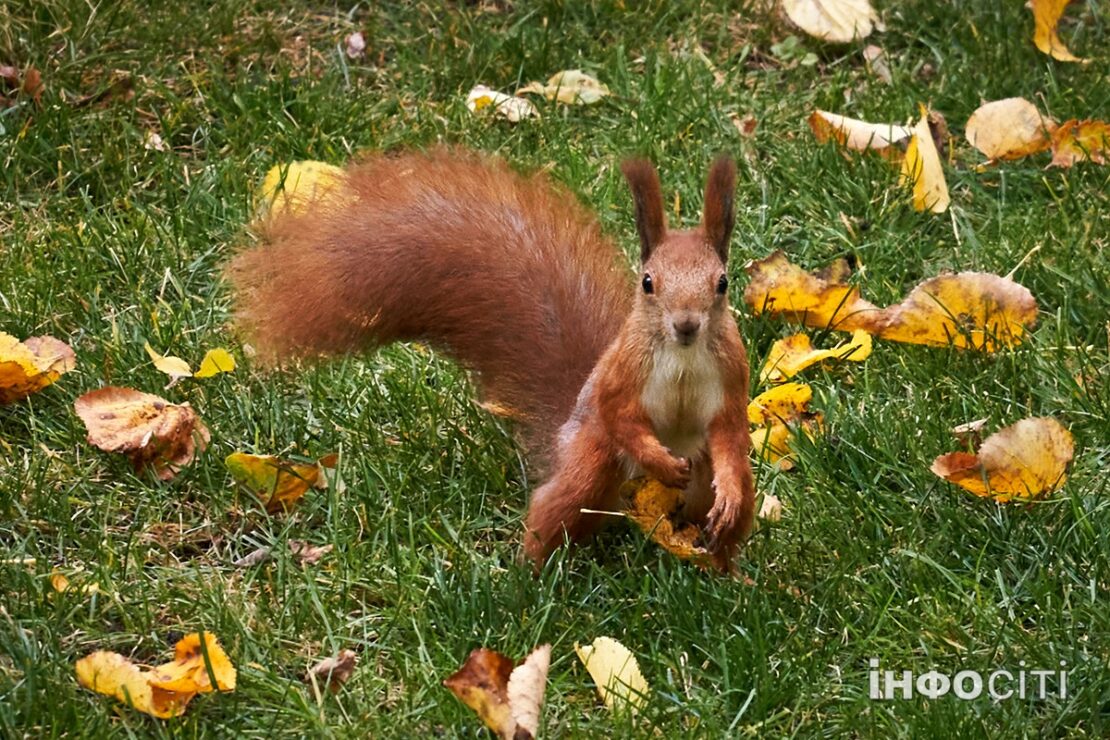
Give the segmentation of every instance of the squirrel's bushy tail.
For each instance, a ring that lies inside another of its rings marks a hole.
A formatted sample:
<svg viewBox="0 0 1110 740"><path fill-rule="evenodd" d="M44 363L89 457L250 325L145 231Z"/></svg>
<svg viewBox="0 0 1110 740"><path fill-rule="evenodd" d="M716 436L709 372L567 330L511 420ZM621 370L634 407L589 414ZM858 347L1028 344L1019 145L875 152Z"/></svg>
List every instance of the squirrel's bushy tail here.
<svg viewBox="0 0 1110 740"><path fill-rule="evenodd" d="M313 202L306 213L272 215L260 228L260 242L234 257L228 272L236 292L237 321L264 360L316 356L371 348L396 340L419 340L441 349L473 371L484 398L499 405L521 422L525 441L533 451L548 448L552 434L568 417L580 388L627 315L630 302L628 269L614 245L602 234L594 217L571 195L541 176L516 175L502 161L442 147L426 153L374 156L347 168L344 195Z"/></svg>

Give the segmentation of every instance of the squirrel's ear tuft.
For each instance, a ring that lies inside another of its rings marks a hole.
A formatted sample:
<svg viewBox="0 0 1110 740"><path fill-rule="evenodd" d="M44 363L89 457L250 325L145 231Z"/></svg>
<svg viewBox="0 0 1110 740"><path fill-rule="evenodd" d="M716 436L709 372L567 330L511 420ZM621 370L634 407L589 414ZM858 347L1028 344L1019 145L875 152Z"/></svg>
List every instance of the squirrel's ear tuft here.
<svg viewBox="0 0 1110 740"><path fill-rule="evenodd" d="M666 232L666 225L660 181L654 166L647 159L630 159L622 163L621 170L629 184L633 197L635 209L635 218L641 242L641 262L646 263L655 247L663 240Z"/></svg>
<svg viewBox="0 0 1110 740"><path fill-rule="evenodd" d="M708 175L705 196L703 222L703 228L710 244L715 250L723 263L728 264L729 244L734 224L734 201L736 178L736 166L730 157L723 155L715 160Z"/></svg>

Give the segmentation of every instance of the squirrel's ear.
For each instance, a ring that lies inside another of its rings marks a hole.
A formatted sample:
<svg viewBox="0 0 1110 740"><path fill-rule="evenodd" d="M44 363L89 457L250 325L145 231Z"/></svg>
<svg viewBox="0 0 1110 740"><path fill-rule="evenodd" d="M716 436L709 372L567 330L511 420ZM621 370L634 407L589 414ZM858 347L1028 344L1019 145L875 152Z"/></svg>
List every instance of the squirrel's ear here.
<svg viewBox="0 0 1110 740"><path fill-rule="evenodd" d="M710 245L715 249L723 264L728 264L730 240L734 224L734 199L736 179L736 167L731 158L723 155L715 160L708 175L705 196L703 222L703 227Z"/></svg>
<svg viewBox="0 0 1110 740"><path fill-rule="evenodd" d="M666 226L660 182L658 175L653 165L645 159L632 159L622 162L621 169L630 187L633 197L635 209L635 218L641 242L641 262L646 263L655 247L664 239Z"/></svg>

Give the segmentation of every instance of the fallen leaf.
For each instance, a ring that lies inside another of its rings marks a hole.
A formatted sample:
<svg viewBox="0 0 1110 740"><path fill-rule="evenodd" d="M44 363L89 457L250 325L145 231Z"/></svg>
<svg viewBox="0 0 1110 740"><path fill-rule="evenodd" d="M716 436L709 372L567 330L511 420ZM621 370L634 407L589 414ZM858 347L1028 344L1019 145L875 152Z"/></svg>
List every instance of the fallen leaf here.
<svg viewBox="0 0 1110 740"><path fill-rule="evenodd" d="M497 652L486 648L479 648L472 651L462 667L442 683L477 714L487 726L505 740L531 740L538 730L539 714L545 691L551 648L549 644L536 649L520 664L515 666L512 660Z"/></svg>
<svg viewBox="0 0 1110 740"><path fill-rule="evenodd" d="M613 638L603 636L595 639L591 645L583 646L575 645L575 651L594 681L601 698L610 709L617 711L626 709L634 713L643 707L648 699L649 687L641 672L635 657L627 648Z"/></svg>
<svg viewBox="0 0 1110 740"><path fill-rule="evenodd" d="M992 161L1021 158L1048 149L1051 144L1052 122L1044 118L1034 104L1023 98L1015 97L985 103L972 114L967 123L965 134L967 141Z"/></svg>
<svg viewBox="0 0 1110 740"><path fill-rule="evenodd" d="M795 375L814 364L830 359L861 362L867 359L873 350L871 336L865 331L855 330L851 339L830 349L814 349L808 335L800 333L776 341L772 346L760 374L760 381L780 382Z"/></svg>
<svg viewBox="0 0 1110 740"><path fill-rule="evenodd" d="M213 691L212 676L216 681L215 688L221 691L235 690L237 672L212 633L204 633L203 648L200 633L191 633L176 644L174 661L150 670L142 670L123 656L113 652L97 651L77 661L75 668L79 684L96 692L112 696L139 711L161 718L167 718L181 715L195 694Z"/></svg>
<svg viewBox="0 0 1110 740"><path fill-rule="evenodd" d="M546 84L534 81L517 91L518 96L523 93L538 93L548 99L570 105L580 105L593 104L610 95L610 91L608 87L595 78L577 69L558 72L551 76Z"/></svg>
<svg viewBox="0 0 1110 740"><path fill-rule="evenodd" d="M821 110L817 110L808 117L809 126L819 142L834 141L850 150L859 151L874 151L894 159L900 159L903 153L898 149L890 149L896 145L905 145L914 133L914 129L906 126L884 123L871 123Z"/></svg>
<svg viewBox="0 0 1110 740"><path fill-rule="evenodd" d="M942 275L926 280L914 288L902 302L870 317L867 330L886 340L937 346L952 346L990 352L1022 343L1026 328L1036 323L1037 313L1036 301L1027 289L1008 278L982 272L963 272Z"/></svg>
<svg viewBox="0 0 1110 740"><path fill-rule="evenodd" d="M73 587L68 578L62 573L56 572L51 575L50 580L52 587L58 593L70 591L86 594L98 593L100 591L98 583L92 583L86 584L78 588Z"/></svg>
<svg viewBox="0 0 1110 740"><path fill-rule="evenodd" d="M864 48L862 54L869 70L874 76L887 85L894 83L891 71L886 59L885 51L880 47L875 45L869 45Z"/></svg>
<svg viewBox="0 0 1110 740"><path fill-rule="evenodd" d="M749 423L754 426L783 422L797 418L807 411L809 403L812 399L812 389L808 384L794 383L784 383L761 393L750 402L748 408Z"/></svg>
<svg viewBox="0 0 1110 740"><path fill-rule="evenodd" d="M355 32L348 35L345 40L346 49L345 50L347 56L351 59L357 59L361 58L365 55L366 43L365 38L362 32Z"/></svg>
<svg viewBox="0 0 1110 740"><path fill-rule="evenodd" d="M222 373L231 373L236 367L235 360L228 350L221 348L215 348L207 351L194 377L199 378L207 378Z"/></svg>
<svg viewBox="0 0 1110 740"><path fill-rule="evenodd" d="M272 557L272 548L263 546L256 549L244 556L232 562L235 567L243 568L252 567L266 561Z"/></svg>
<svg viewBox="0 0 1110 740"><path fill-rule="evenodd" d="M900 180L902 184L911 186L913 193L913 205L916 211L930 211L934 213L942 213L947 210L950 200L941 160L930 128L928 112L922 106L922 116L914 129L902 163Z"/></svg>
<svg viewBox="0 0 1110 740"><path fill-rule="evenodd" d="M977 454L955 452L937 457L930 468L933 473L954 483L979 496L992 497L999 502L1036 498L1061 487L1066 480L1066 470L1074 455L1073 435L1057 421L1049 417L1036 417L1022 420L993 434L984 440Z"/></svg>
<svg viewBox="0 0 1110 740"><path fill-rule="evenodd" d="M794 468L796 453L789 443L800 434L813 440L823 427L823 415L819 412L806 412L797 419L786 422L780 421L751 430L751 448L757 458L774 465L783 472Z"/></svg>
<svg viewBox="0 0 1110 740"><path fill-rule="evenodd" d="M828 42L845 43L867 37L878 24L878 17L868 0L783 0L783 8L791 21L808 34Z"/></svg>
<svg viewBox="0 0 1110 740"><path fill-rule="evenodd" d="M703 531L693 523L679 521L684 503L684 495L681 489L668 488L656 480L644 478L637 478L628 481L621 486L620 495L621 500L627 502L626 515L656 543L668 552L682 559L690 560L700 567L706 568L712 563L712 556L700 543Z"/></svg>
<svg viewBox="0 0 1110 740"><path fill-rule="evenodd" d="M782 505L778 497L772 494L764 494L757 514L758 518L770 522L777 522L781 521L782 511Z"/></svg>
<svg viewBox="0 0 1110 740"><path fill-rule="evenodd" d="M315 564L325 555L332 551L334 546L331 544L320 546L313 545L305 541L299 540L290 540L288 543L290 551L296 560L302 565Z"/></svg>
<svg viewBox="0 0 1110 740"><path fill-rule="evenodd" d="M76 360L73 350L63 342L49 336L32 337L20 343L13 335L0 332L0 404L7 404L26 397L52 384L62 375L75 368Z"/></svg>
<svg viewBox="0 0 1110 740"><path fill-rule="evenodd" d="M260 456L235 451L225 459L225 464L234 479L249 489L262 501L267 512L272 513L288 509L300 499L309 488L315 485L320 475L320 465L316 463L296 463L273 456Z"/></svg>
<svg viewBox="0 0 1110 740"><path fill-rule="evenodd" d="M1107 154L1110 149L1110 124L1102 121L1092 120L1079 121L1074 119L1061 124L1053 133L1051 144L1053 158L1049 166L1068 168L1079 161L1089 161L1099 164L1107 164Z"/></svg>
<svg viewBox="0 0 1110 740"><path fill-rule="evenodd" d="M758 126L758 120L753 114L749 113L742 117L737 113L734 112L729 114L729 119L742 137L749 138L754 135Z"/></svg>
<svg viewBox="0 0 1110 740"><path fill-rule="evenodd" d="M149 343L144 343L144 349L150 357L156 369L170 377L170 383L164 388L168 389L176 384L183 378L192 377L193 373L188 363L179 357L162 355L155 351Z"/></svg>
<svg viewBox="0 0 1110 740"><path fill-rule="evenodd" d="M1085 62L1081 58L1074 56L1058 36L1057 26L1064 11L1070 0L1030 0L1035 22L1034 43L1040 51L1060 61L1073 62Z"/></svg>
<svg viewBox="0 0 1110 740"><path fill-rule="evenodd" d="M82 395L73 406L88 430L87 442L105 451L128 455L137 473L150 464L161 480L169 480L194 459L197 450L203 451L210 439L209 432L189 404L175 405L157 396L127 388L105 387Z"/></svg>
<svg viewBox="0 0 1110 740"><path fill-rule="evenodd" d="M144 135L144 149L151 151L166 152L168 148L159 133L154 131L147 131Z"/></svg>
<svg viewBox="0 0 1110 740"><path fill-rule="evenodd" d="M321 660L309 669L305 676L305 682L314 685L321 683L327 687L332 693L337 693L343 684L347 682L356 667L357 655L353 650L345 649L335 656Z"/></svg>
<svg viewBox="0 0 1110 740"><path fill-rule="evenodd" d="M41 73L35 67L29 67L22 71L13 66L5 65L0 65L0 91L7 93L13 93L12 97L0 94L0 109L13 106L20 95L28 95L36 105L40 103L43 87Z"/></svg>
<svg viewBox="0 0 1110 740"><path fill-rule="evenodd" d="M539 116L539 112L529 100L520 97L505 94L482 85L476 85L468 94L466 102L467 107L471 112L476 113L489 109L499 116L515 123L527 118Z"/></svg>
<svg viewBox="0 0 1110 740"><path fill-rule="evenodd" d="M955 426L949 432L958 439L963 440L976 440L977 447L980 434L989 419L983 418L976 420Z"/></svg>
<svg viewBox="0 0 1110 740"><path fill-rule="evenodd" d="M274 166L267 172L259 189L260 215L303 214L314 205L326 200L340 202L351 197L346 190L346 175L343 169L323 162L307 160Z"/></svg>
<svg viewBox="0 0 1110 740"><path fill-rule="evenodd" d="M756 316L765 312L813 327L852 331L863 327L863 316L880 310L877 306L861 298L859 289L844 283L848 270L846 261L838 260L823 271L811 275L789 261L780 249L768 257L751 263L746 269L751 279L744 293L744 300Z"/></svg>

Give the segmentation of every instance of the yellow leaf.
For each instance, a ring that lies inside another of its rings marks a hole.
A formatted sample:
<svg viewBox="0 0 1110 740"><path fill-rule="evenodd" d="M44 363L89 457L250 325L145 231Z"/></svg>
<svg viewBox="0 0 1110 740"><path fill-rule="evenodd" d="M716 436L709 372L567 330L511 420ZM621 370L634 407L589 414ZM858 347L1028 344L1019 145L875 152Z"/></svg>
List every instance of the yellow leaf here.
<svg viewBox="0 0 1110 740"><path fill-rule="evenodd" d="M690 560L700 567L707 568L712 561L710 553L698 543L702 534L701 529L693 523L679 521L684 503L683 490L670 488L655 480L638 477L621 485L620 498L628 503L627 516L656 543L665 550L682 559Z"/></svg>
<svg viewBox="0 0 1110 740"><path fill-rule="evenodd" d="M597 637L591 645L583 646L575 645L575 651L594 681L601 698L610 709L636 712L647 703L649 687L641 672L635 657L624 645L609 637Z"/></svg>
<svg viewBox="0 0 1110 740"><path fill-rule="evenodd" d="M901 156L895 145L905 145L914 132L910 127L883 123L879 124L871 123L820 110L809 115L808 123L818 141L823 142L833 140L842 146L855 151L875 151L896 158Z"/></svg>
<svg viewBox="0 0 1110 740"><path fill-rule="evenodd" d="M346 192L346 174L342 168L319 161L305 160L274 166L267 172L259 189L259 199L262 211L274 215L285 213L293 215L305 213L315 204L327 199L345 199L353 197Z"/></svg>
<svg viewBox="0 0 1110 740"><path fill-rule="evenodd" d="M795 453L789 442L800 433L811 439L823 428L823 417L820 412L802 414L798 424L778 422L752 430L751 435L752 450L756 457L777 466L781 470L791 470L794 466Z"/></svg>
<svg viewBox="0 0 1110 740"><path fill-rule="evenodd" d="M912 185L914 209L918 211L928 210L934 213L942 213L947 210L950 200L942 165L930 130L927 111L922 106L922 116L915 127L902 163L900 180L904 185Z"/></svg>
<svg viewBox="0 0 1110 740"><path fill-rule="evenodd" d="M170 383L166 386L167 390L183 378L193 376L192 370L186 360L173 356L164 356L155 351L149 343L144 343L144 348L158 370L170 377Z"/></svg>
<svg viewBox="0 0 1110 740"><path fill-rule="evenodd" d="M754 426L786 421L797 418L805 413L812 398L812 390L809 385L798 383L785 383L765 391L757 396L749 403L748 410L749 423Z"/></svg>
<svg viewBox="0 0 1110 740"><path fill-rule="evenodd" d="M1034 43L1040 51L1060 61L1073 62L1082 62L1086 60L1074 56L1058 36L1057 28L1064 11L1070 0L1031 0L1031 4L1035 23Z"/></svg>
<svg viewBox="0 0 1110 740"><path fill-rule="evenodd" d="M872 349L871 337L866 331L856 330L850 341L842 343L833 348L820 350L814 349L808 335L801 333L776 341L772 347L760 375L760 381L780 382L793 376L812 365L828 359L847 360L861 363L870 356Z"/></svg>
<svg viewBox="0 0 1110 740"><path fill-rule="evenodd" d="M780 249L768 257L754 262L746 268L751 279L744 293L744 300L756 316L765 312L814 327L853 331L864 326L866 314L880 311L877 306L861 298L858 288L843 283L849 269L844 261L838 261L822 272L811 275L789 261Z"/></svg>
<svg viewBox="0 0 1110 740"><path fill-rule="evenodd" d="M198 370L194 376L198 378L206 378L211 377L220 373L229 373L235 370L236 364L234 359L228 350L221 348L215 348L207 351L202 361Z"/></svg>
<svg viewBox="0 0 1110 740"><path fill-rule="evenodd" d="M96 692L111 696L139 711L163 719L181 715L195 693L181 694L152 687L149 682L149 673L140 669L123 656L113 652L97 651L77 661L76 672L79 683L84 687Z"/></svg>
<svg viewBox="0 0 1110 740"><path fill-rule="evenodd" d="M836 43L845 43L867 37L878 24L878 18L868 0L783 0L783 8L790 20L808 34L823 40Z"/></svg>
<svg viewBox="0 0 1110 740"><path fill-rule="evenodd" d="M190 633L179 640L175 647L175 659L151 670L148 680L151 686L176 693L207 693L214 690L230 691L236 688L237 672L215 636L205 631L202 648L201 633ZM216 680L215 690L210 679L214 676Z"/></svg>
<svg viewBox="0 0 1110 740"><path fill-rule="evenodd" d="M487 726L505 740L529 740L535 736L545 689L551 649L549 644L538 648L519 665L514 667L513 661L500 653L486 648L478 648L471 652L463 666L453 675L444 680L444 685L469 707L475 711Z"/></svg>
<svg viewBox="0 0 1110 740"><path fill-rule="evenodd" d="M315 485L320 475L320 465L289 462L274 456L259 456L235 451L225 459L225 464L234 479L251 490L263 503L267 512L272 513L289 508L304 495L309 488Z"/></svg>
<svg viewBox="0 0 1110 740"><path fill-rule="evenodd" d="M1024 98L1015 97L985 103L972 114L967 123L965 134L967 141L991 160L1017 159L1048 149L1051 143L1052 122L1041 115L1035 105Z"/></svg>
<svg viewBox="0 0 1110 740"><path fill-rule="evenodd" d="M1106 164L1108 151L1110 153L1110 124L1101 121L1091 120L1078 121L1073 119L1061 124L1053 133L1051 145L1053 156L1050 166L1069 168L1075 163L1081 161L1089 161L1099 164Z"/></svg>
<svg viewBox="0 0 1110 740"><path fill-rule="evenodd" d="M103 450L127 455L138 472L150 464L161 479L168 480L194 459L197 449L203 451L210 439L209 432L189 404L175 405L157 396L126 388L106 387L85 394L76 400L74 408L88 430L87 442Z"/></svg>
<svg viewBox="0 0 1110 740"><path fill-rule="evenodd" d="M524 93L538 93L549 99L570 105L592 104L611 94L608 87L595 78L577 69L560 71L550 77L546 84L538 82L532 82L517 91L517 95Z"/></svg>
<svg viewBox="0 0 1110 740"><path fill-rule="evenodd" d="M76 591L84 594L99 593L99 585L96 583L86 584L77 589L73 588L68 578L62 573L56 572L51 575L50 580L52 586L56 592Z"/></svg>
<svg viewBox="0 0 1110 740"><path fill-rule="evenodd" d="M73 369L76 365L75 354L69 346L50 336L32 337L21 343L12 335L0 332L0 404L10 403L30 395L52 384L57 378Z"/></svg>
<svg viewBox="0 0 1110 740"><path fill-rule="evenodd" d="M937 457L931 467L932 472L979 496L992 497L1001 503L1016 499L1032 499L1057 489L1066 482L1066 469L1074 455L1073 435L1057 421L1049 417L1036 417L1022 420L988 437L982 444L977 454L955 452Z"/></svg>
<svg viewBox="0 0 1110 740"><path fill-rule="evenodd" d="M469 92L466 103L468 109L476 114L490 108L496 115L515 123L529 117L539 117L539 112L531 102L524 98L503 93L489 88L483 85L477 85Z"/></svg>

